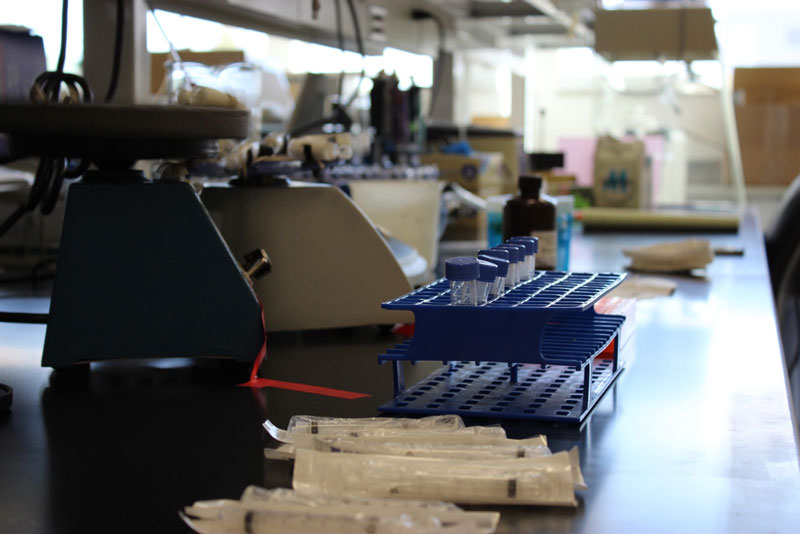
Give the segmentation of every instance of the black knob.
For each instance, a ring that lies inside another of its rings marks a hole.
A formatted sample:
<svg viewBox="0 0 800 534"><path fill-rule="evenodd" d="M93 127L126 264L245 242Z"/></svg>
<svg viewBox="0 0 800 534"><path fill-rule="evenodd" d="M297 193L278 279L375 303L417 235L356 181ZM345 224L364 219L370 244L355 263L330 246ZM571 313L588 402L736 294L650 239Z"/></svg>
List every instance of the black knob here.
<svg viewBox="0 0 800 534"><path fill-rule="evenodd" d="M257 249L245 255L243 266L242 266L245 273L251 280L259 278L271 272L272 268L271 260L267 254L263 249Z"/></svg>

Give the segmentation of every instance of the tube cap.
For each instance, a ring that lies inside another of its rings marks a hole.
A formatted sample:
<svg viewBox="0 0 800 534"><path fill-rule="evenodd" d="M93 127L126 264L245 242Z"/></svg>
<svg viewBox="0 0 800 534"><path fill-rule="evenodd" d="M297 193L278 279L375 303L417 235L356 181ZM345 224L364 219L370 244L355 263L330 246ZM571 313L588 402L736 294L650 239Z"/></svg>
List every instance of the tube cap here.
<svg viewBox="0 0 800 534"><path fill-rule="evenodd" d="M526 247L526 252L528 255L538 253L538 237L520 236L515 236L508 239L507 242L515 244L524 244Z"/></svg>
<svg viewBox="0 0 800 534"><path fill-rule="evenodd" d="M479 279L479 262L477 258L465 256L447 259L445 263L445 275L448 280L455 281L466 281Z"/></svg>
<svg viewBox="0 0 800 534"><path fill-rule="evenodd" d="M497 276L501 277L505 277L507 276L510 263L507 260L495 257L484 255L480 255L477 259L492 263L497 266Z"/></svg>
<svg viewBox="0 0 800 534"><path fill-rule="evenodd" d="M509 251L510 254L509 259L512 263L517 263L523 260L525 254L524 250L524 246L520 245L510 244L502 244L494 248L497 248Z"/></svg>
<svg viewBox="0 0 800 534"><path fill-rule="evenodd" d="M478 280L482 282L493 282L497 276L498 266L491 262L479 258L479 275Z"/></svg>
<svg viewBox="0 0 800 534"><path fill-rule="evenodd" d="M502 250L494 248L490 249L484 249L478 251L478 256L483 255L497 258L502 259L506 261L510 261L510 252L506 250Z"/></svg>

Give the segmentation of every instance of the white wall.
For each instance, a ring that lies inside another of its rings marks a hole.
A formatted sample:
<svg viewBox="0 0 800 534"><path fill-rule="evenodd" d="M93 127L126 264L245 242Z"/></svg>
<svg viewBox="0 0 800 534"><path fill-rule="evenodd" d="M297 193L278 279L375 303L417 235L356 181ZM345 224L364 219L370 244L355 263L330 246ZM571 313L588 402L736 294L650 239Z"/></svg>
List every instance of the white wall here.
<svg viewBox="0 0 800 534"><path fill-rule="evenodd" d="M690 138L698 139L692 148L692 156L700 158L717 157L723 138L723 126L720 100L716 91L709 91L703 94L686 94L678 89L673 92L677 111L673 110L670 102L665 102L656 82L648 77L626 79L627 85L624 90L613 89L604 78L602 60L597 66L576 63L577 72L569 72L569 67L559 63L559 55L556 50L531 50L527 59L528 70L526 84L527 103L532 110L526 132L526 150L553 150L557 148L559 138L567 136L594 136L606 133L620 135L633 126L645 122L649 130L664 128L676 128L686 131Z"/></svg>
<svg viewBox="0 0 800 534"><path fill-rule="evenodd" d="M660 79L652 74L661 72L657 65L640 65L649 71L639 76L629 74L623 77L618 71L625 70L637 73L637 68L618 69L595 57L591 52L578 50L563 51L536 49L530 50L527 57L526 104L528 110L525 131L525 146L527 151L551 151L559 149L559 139L566 137L594 137L605 134L620 136L630 130L637 132L651 132L667 130L681 130L688 138L687 155L690 167L694 163L697 169L717 169L713 181L718 182L727 178L727 170L722 109L718 91L680 81L679 65L666 65L663 72L670 73L669 78ZM701 176L704 183L709 181L709 176ZM662 91L664 86L671 87L672 91ZM697 94L687 93L690 88Z"/></svg>

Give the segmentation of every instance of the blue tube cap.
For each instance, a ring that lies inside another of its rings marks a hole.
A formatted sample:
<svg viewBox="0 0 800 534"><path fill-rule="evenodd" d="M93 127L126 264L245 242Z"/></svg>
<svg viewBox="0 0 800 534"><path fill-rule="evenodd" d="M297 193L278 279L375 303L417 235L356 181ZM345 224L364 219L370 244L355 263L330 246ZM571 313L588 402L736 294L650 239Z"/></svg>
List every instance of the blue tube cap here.
<svg viewBox="0 0 800 534"><path fill-rule="evenodd" d="M492 283L496 279L498 270L498 266L491 262L479 258L479 274L478 281Z"/></svg>
<svg viewBox="0 0 800 534"><path fill-rule="evenodd" d="M508 239L508 242L513 243L517 243L526 244L526 248L529 254L533 254L538 253L538 238L530 236L515 236ZM527 246L528 242L533 249L528 249Z"/></svg>
<svg viewBox="0 0 800 534"><path fill-rule="evenodd" d="M524 247L520 245L505 244L501 244L494 248L506 250L510 252L509 260L513 263L518 263L524 259Z"/></svg>
<svg viewBox="0 0 800 534"><path fill-rule="evenodd" d="M483 255L498 258L506 261L510 261L510 252L506 250L502 250L494 248L490 249L478 250L478 256Z"/></svg>
<svg viewBox="0 0 800 534"><path fill-rule="evenodd" d="M445 263L445 275L448 280L455 281L466 281L479 279L479 260L473 257L463 256L448 259Z"/></svg>
<svg viewBox="0 0 800 534"><path fill-rule="evenodd" d="M497 276L501 277L505 277L507 276L510 263L508 260L503 259L486 255L480 255L477 259L490 262L497 266Z"/></svg>

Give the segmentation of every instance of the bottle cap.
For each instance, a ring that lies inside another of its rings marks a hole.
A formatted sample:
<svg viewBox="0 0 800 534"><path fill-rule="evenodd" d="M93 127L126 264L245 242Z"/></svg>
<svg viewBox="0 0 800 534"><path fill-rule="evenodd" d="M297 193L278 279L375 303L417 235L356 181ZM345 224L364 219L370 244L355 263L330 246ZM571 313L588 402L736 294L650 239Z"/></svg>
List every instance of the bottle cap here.
<svg viewBox="0 0 800 534"><path fill-rule="evenodd" d="M464 256L447 259L445 263L445 275L448 280L455 281L466 281L479 279L479 262L477 258Z"/></svg>
<svg viewBox="0 0 800 534"><path fill-rule="evenodd" d="M502 250L495 248L490 249L478 250L478 255L483 255L491 257L495 257L504 260L508 262L510 261L510 252L506 250Z"/></svg>
<svg viewBox="0 0 800 534"><path fill-rule="evenodd" d="M485 255L480 255L478 259L492 263L497 266L497 276L501 277L505 277L507 276L510 263L507 260L491 256Z"/></svg>
<svg viewBox="0 0 800 534"><path fill-rule="evenodd" d="M487 282L492 283L497 276L498 266L491 262L479 258L479 275L478 280L482 282Z"/></svg>
<svg viewBox="0 0 800 534"><path fill-rule="evenodd" d="M501 244L494 248L506 250L510 252L509 259L512 263L518 263L524 259L524 246L520 245L506 244Z"/></svg>
<svg viewBox="0 0 800 534"><path fill-rule="evenodd" d="M519 236L515 236L508 239L507 242L515 244L519 243L525 245L526 249L526 255L538 253L538 237Z"/></svg>
<svg viewBox="0 0 800 534"><path fill-rule="evenodd" d="M534 175L521 175L518 182L519 188L523 195L537 197L539 196L542 187L543 179L541 175L532 174Z"/></svg>

